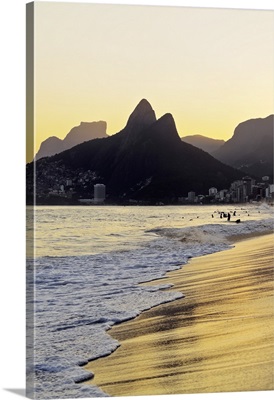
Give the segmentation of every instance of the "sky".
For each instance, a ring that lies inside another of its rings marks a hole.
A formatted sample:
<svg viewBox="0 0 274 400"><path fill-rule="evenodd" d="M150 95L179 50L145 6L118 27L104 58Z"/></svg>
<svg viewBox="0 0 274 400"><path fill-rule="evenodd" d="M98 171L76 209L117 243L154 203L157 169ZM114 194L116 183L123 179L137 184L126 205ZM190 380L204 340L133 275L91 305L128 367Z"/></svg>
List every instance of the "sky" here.
<svg viewBox="0 0 274 400"><path fill-rule="evenodd" d="M77 3L36 2L34 6L34 138L34 151L38 152L41 142L51 135L63 139L72 127L79 125L81 121L88 122L102 120L107 121L107 133L111 135L121 130L125 125L129 115L142 98L146 98L151 104L158 118L167 112L172 113L180 136L199 134L218 139L229 139L238 123L251 118L265 117L273 113L274 27L274 11L178 7Z"/></svg>

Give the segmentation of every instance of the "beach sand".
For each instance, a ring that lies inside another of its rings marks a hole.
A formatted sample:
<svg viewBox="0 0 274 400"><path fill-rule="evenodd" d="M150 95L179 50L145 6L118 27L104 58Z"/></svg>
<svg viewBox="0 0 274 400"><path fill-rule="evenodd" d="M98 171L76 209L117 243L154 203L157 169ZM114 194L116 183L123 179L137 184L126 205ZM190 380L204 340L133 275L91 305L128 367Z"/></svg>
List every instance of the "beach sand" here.
<svg viewBox="0 0 274 400"><path fill-rule="evenodd" d="M181 269L167 274L167 278L160 280L161 284L169 282L174 284L173 290L183 292L185 298L156 307L143 313L133 320L113 327L109 333L122 344L112 355L89 363L86 368L96 375L89 383L98 385L103 391L112 396L155 395L166 394L268 390L274 389L274 356L274 327L273 270L274 258L273 251L274 235L272 234L237 242L234 248L218 253L193 259ZM160 283L155 281L149 285Z"/></svg>

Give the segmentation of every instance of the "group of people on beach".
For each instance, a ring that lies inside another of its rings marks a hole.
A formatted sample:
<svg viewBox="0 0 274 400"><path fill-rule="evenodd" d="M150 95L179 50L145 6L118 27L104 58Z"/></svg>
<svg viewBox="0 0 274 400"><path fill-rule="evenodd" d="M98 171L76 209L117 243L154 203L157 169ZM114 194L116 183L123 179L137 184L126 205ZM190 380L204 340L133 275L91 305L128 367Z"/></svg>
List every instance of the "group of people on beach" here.
<svg viewBox="0 0 274 400"><path fill-rule="evenodd" d="M232 211L230 212L226 212L228 213L222 212L224 211L220 212L218 210L219 216L222 220L222 218L227 218L228 223L229 222L231 218L231 214L232 214L234 215L232 216L236 216L236 210L234 210L233 214ZM239 223L240 221L240 219L238 219L234 222ZM212 218L214 218L214 214L212 214Z"/></svg>

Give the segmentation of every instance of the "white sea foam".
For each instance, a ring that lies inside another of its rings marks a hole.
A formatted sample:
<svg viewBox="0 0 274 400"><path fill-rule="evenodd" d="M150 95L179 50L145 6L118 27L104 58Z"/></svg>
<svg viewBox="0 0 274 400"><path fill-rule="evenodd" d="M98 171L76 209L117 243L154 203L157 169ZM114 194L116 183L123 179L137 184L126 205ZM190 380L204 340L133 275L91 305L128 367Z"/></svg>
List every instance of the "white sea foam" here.
<svg viewBox="0 0 274 400"><path fill-rule="evenodd" d="M122 210L123 214L119 235L115 235L115 224L111 224L109 217L109 210L101 208L97 217L98 236L104 232L99 223L105 223L107 218L112 233L109 237L110 242L104 238L103 251L97 253L93 250L97 245L91 243L92 237L84 243L91 248L91 254L79 254L79 247L74 251L75 255L65 256L60 250L60 255L56 257L58 238L53 240L54 246L47 249L48 256L38 257L33 264L31 260L27 269L28 289L27 303L29 312L29 325L34 324L34 338L29 328L27 342L30 356L34 345L34 362L30 359L28 365L28 377L30 382L34 382L35 398L70 398L107 396L98 387L81 383L93 376L82 368L88 361L111 354L120 344L109 335L108 331L113 325L133 318L154 306L181 298L183 293L168 291L170 285L160 284L151 286L138 284L163 277L167 271L178 269L190 258L223 250L230 246L228 237L234 235L245 235L251 232L266 232L273 229L273 217L269 208L252 208L257 217L238 224L223 222L211 217L212 209L191 208L183 215L189 222L182 222L182 208L163 208L134 209L134 219L132 209ZM66 230L75 236L81 236L81 232L73 232L71 225L71 210L60 209L44 211L54 220L54 213L64 213L63 220L68 221L70 228ZM45 223L41 229L45 235L59 227ZM190 222L194 213L199 215L200 219ZM123 232L122 227L126 222L128 235ZM119 209L116 216L113 210L116 225L119 218ZM147 218L144 224L144 213L154 218ZM116 251L112 240L117 238ZM142 225L142 235L136 227ZM120 234L124 238L125 244L120 242ZM35 287L33 300L31 287ZM87 216L79 216L84 220ZM81 208L78 213L86 210ZM42 215L46 223L47 218ZM94 213L96 208L91 208Z"/></svg>
<svg viewBox="0 0 274 400"><path fill-rule="evenodd" d="M206 244L210 245L219 243L223 243L228 239L236 235L243 237L252 233L259 233L273 230L273 220L268 218L259 221L257 220L250 220L243 223L227 223L227 222L216 224L210 224L179 228L161 228L149 230L152 232L165 237L177 239L184 243L190 244L191 243Z"/></svg>

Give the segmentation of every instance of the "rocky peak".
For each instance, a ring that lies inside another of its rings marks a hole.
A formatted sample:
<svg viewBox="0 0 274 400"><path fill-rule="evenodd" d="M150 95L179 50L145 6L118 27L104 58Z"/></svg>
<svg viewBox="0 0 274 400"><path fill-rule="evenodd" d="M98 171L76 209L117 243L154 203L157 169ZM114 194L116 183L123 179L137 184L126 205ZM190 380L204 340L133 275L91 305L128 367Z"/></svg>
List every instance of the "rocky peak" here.
<svg viewBox="0 0 274 400"><path fill-rule="evenodd" d="M107 125L105 121L93 122L81 122L79 126L73 127L63 140L56 137L51 137L42 142L39 150L34 159L37 160L40 158L54 155L71 148L77 145L86 141L92 140L96 138L105 138L109 136L106 133Z"/></svg>
<svg viewBox="0 0 274 400"><path fill-rule="evenodd" d="M181 142L181 140L178 134L174 119L171 113L166 113L155 123L154 124L152 128L153 134L158 138L169 142L173 142L176 141Z"/></svg>
<svg viewBox="0 0 274 400"><path fill-rule="evenodd" d="M70 131L66 136L64 140L65 142L69 143L76 144L80 143L84 141L90 140L96 137L107 137L106 131L107 127L107 125L105 121L96 121L94 122L81 122L80 125L73 128Z"/></svg>
<svg viewBox="0 0 274 400"><path fill-rule="evenodd" d="M156 117L155 113L150 104L146 99L142 99L136 107L130 116L126 125L125 130L130 134L134 133L139 132L147 128L155 122L156 122Z"/></svg>

